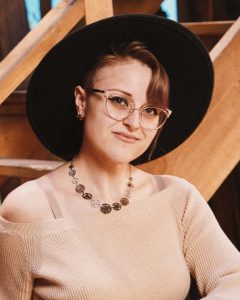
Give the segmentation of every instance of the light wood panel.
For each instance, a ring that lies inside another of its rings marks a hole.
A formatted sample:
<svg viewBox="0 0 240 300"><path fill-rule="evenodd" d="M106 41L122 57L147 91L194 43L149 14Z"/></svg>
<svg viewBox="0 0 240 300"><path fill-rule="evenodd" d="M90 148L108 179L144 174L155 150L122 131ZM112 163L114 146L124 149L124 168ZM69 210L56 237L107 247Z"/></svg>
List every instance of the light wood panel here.
<svg viewBox="0 0 240 300"><path fill-rule="evenodd" d="M0 158L0 175L11 176L19 177L24 178L24 177L31 178L37 178L55 169L63 164L63 162L57 161L38 160L28 159L16 159Z"/></svg>
<svg viewBox="0 0 240 300"><path fill-rule="evenodd" d="M89 24L105 18L113 16L113 5L112 0L100 0L102 1L96 0L85 0L85 8L86 24Z"/></svg>
<svg viewBox="0 0 240 300"><path fill-rule="evenodd" d="M142 13L153 14L157 12L158 11L163 0L115 0L113 2L114 15L118 15L132 13Z"/></svg>
<svg viewBox="0 0 240 300"><path fill-rule="evenodd" d="M84 7L83 0L62 0L57 6L50 11L34 29L25 36L22 40L7 56L0 64L0 104L4 101L11 92L29 75L44 56L48 50L49 50L69 32L84 16Z"/></svg>
<svg viewBox="0 0 240 300"><path fill-rule="evenodd" d="M24 0L14 0L8 1L4 0L0 0L0 59L1 61L17 43L28 33L29 29L24 2Z"/></svg>
<svg viewBox="0 0 240 300"><path fill-rule="evenodd" d="M239 37L240 29L240 17L211 52L211 57L214 63L215 73L215 85L212 102L208 112L205 118L196 131L192 134L190 138L186 141L174 151L159 159L141 166L142 169L154 173L166 173L186 178L197 186L207 200L209 199L238 162L240 158L240 103L239 99L240 91L240 63L239 59L240 49L240 41Z"/></svg>
<svg viewBox="0 0 240 300"><path fill-rule="evenodd" d="M210 22L196 22L180 23L184 26L190 30L197 35L202 35L206 36L215 35L219 35L221 36L226 33L227 30L233 25L234 21L212 21Z"/></svg>

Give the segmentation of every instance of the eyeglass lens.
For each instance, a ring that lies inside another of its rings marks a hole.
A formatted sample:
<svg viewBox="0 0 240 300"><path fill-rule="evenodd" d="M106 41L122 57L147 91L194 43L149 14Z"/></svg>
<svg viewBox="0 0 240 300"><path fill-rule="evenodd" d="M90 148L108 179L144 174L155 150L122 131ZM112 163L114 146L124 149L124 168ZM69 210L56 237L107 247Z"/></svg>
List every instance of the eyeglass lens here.
<svg viewBox="0 0 240 300"><path fill-rule="evenodd" d="M126 96L121 94L113 93L107 94L106 103L106 111L110 117L116 120L122 120L129 116L129 115L134 109L134 104L132 100ZM142 126L147 129L154 130L160 128L165 122L167 118L167 114L164 110L159 107L151 106L145 106L140 109L140 118Z"/></svg>

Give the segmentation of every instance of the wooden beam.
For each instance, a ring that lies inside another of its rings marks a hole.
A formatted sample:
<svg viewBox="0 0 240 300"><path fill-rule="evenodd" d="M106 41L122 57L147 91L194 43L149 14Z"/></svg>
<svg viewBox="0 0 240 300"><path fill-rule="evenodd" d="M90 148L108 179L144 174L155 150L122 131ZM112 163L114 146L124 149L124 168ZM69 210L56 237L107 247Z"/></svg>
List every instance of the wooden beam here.
<svg viewBox="0 0 240 300"><path fill-rule="evenodd" d="M34 29L25 36L22 40L7 56L0 64L0 105L26 77L30 74L47 52L69 32L84 16L84 7L83 0L62 0L59 4L50 11Z"/></svg>
<svg viewBox="0 0 240 300"><path fill-rule="evenodd" d="M207 114L202 122L195 132L179 147L162 158L156 160L140 166L144 170L154 174L165 173L170 174L185 178L197 186L207 200L210 198L240 159L240 104L239 100L240 90L240 63L239 59L240 47L240 41L239 37L240 31L240 17L211 52L211 57L214 63L215 73L215 85L212 102Z"/></svg>
<svg viewBox="0 0 240 300"><path fill-rule="evenodd" d="M26 115L25 103L26 101L26 90L16 90L10 95L2 105L0 105L0 117L4 115L14 116L15 115Z"/></svg>
<svg viewBox="0 0 240 300"><path fill-rule="evenodd" d="M4 0L0 0L0 60L2 60L19 41L28 33L29 29L24 1L25 0L14 0L8 1Z"/></svg>
<svg viewBox="0 0 240 300"><path fill-rule="evenodd" d="M97 21L101 19L113 16L113 5L112 0L101 0L103 1L95 0L85 0L85 10L86 20L86 24L89 24Z"/></svg>
<svg viewBox="0 0 240 300"><path fill-rule="evenodd" d="M190 30L197 35L203 35L207 36L212 35L220 35L220 36L224 35L229 28L233 25L234 21L213 21L209 22L195 22L183 23L181 24Z"/></svg>
<svg viewBox="0 0 240 300"><path fill-rule="evenodd" d="M155 14L158 11L163 0L117 0L113 0L113 5L114 15L119 15L123 14L136 13Z"/></svg>
<svg viewBox="0 0 240 300"><path fill-rule="evenodd" d="M20 159L16 159L0 158L0 175L9 176L14 176L24 178L24 177L31 178L37 178L55 169L63 164L63 161L52 161L42 160Z"/></svg>

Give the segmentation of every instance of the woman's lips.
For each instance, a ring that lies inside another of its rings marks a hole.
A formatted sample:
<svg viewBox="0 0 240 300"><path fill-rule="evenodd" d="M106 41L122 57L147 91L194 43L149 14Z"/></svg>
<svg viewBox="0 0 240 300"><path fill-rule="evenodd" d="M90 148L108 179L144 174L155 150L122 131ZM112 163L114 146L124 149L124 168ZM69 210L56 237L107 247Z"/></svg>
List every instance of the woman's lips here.
<svg viewBox="0 0 240 300"><path fill-rule="evenodd" d="M118 138L118 139L127 143L134 143L138 141L140 139L138 138L133 135L123 132L113 132L116 138Z"/></svg>

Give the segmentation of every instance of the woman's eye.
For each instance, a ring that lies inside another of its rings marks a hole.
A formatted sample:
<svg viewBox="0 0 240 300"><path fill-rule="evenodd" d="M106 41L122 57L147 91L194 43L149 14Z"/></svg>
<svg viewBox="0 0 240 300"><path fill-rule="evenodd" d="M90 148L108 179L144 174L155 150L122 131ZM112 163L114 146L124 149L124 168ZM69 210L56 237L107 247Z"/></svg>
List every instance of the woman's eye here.
<svg viewBox="0 0 240 300"><path fill-rule="evenodd" d="M113 105L118 106L128 106L128 100L123 97L119 96L112 96L110 97L109 98L109 99Z"/></svg>
<svg viewBox="0 0 240 300"><path fill-rule="evenodd" d="M153 116L157 116L159 114L157 109L153 107L146 107L144 110L144 114L146 115Z"/></svg>

